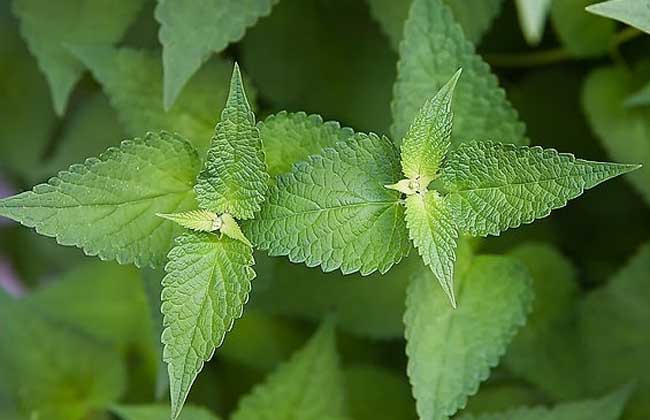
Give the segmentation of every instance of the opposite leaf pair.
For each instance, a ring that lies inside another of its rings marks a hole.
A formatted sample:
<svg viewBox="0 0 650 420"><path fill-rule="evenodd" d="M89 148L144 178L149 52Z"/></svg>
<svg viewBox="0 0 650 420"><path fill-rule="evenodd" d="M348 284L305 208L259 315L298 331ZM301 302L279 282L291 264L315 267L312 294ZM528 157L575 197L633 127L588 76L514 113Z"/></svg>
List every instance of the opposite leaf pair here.
<svg viewBox="0 0 650 420"><path fill-rule="evenodd" d="M359 271L364 275L377 270L384 273L410 252L409 238L413 241L424 261L431 269L455 307L453 282L455 254L459 236L464 233L474 236L498 235L503 231L546 216L554 209L564 206L568 200L608 179L636 169L638 165L593 162L577 159L572 155L538 147L520 147L484 141L468 143L452 148L452 95L460 74L460 70L420 110L403 139L401 150L401 171L406 178L394 183L400 176L400 155L388 138L359 133L294 166L292 172L279 178L259 216L242 227L255 244L273 255L287 255L292 262L304 262L309 266L321 265L324 271L339 269L345 274Z"/></svg>

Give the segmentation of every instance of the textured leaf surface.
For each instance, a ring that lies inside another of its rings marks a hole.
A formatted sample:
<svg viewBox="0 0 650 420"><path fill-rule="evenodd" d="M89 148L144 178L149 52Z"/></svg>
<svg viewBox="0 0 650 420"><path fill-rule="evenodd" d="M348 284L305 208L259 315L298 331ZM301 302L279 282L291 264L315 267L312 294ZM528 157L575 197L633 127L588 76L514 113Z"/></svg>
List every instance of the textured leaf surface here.
<svg viewBox="0 0 650 420"><path fill-rule="evenodd" d="M489 67L476 53L471 43L465 39L462 29L456 24L447 6L440 0L414 0L405 28L405 37L400 46L400 59L398 65L398 76L395 86L392 106L393 114L393 124L391 131L394 140L398 141L403 137L416 114L427 98L439 89L459 68L463 69L462 81L455 90L453 109L455 116L452 137L454 143L476 139L496 139L507 143L526 144L528 140L524 136L524 126L519 120L516 112L506 98L505 93L498 85L496 77L491 74Z"/></svg>
<svg viewBox="0 0 650 420"><path fill-rule="evenodd" d="M543 149L539 147L514 146L488 142L464 144L450 154L442 171L441 180L448 194L447 200L455 215L455 219L460 229L474 236L497 235L501 232L549 215L552 210L565 206L567 201L581 195L584 191L612 178L638 168L638 165L596 162L577 159L572 155L559 153L553 149Z"/></svg>
<svg viewBox="0 0 650 420"><path fill-rule="evenodd" d="M385 272L407 254L410 248L404 219L404 212L397 192L388 190L383 186L400 177L400 171L397 151L388 139L359 133L347 141L337 143L334 148L327 148L319 155L311 156L308 160L295 165L291 173L279 177L260 213L256 219L243 226L244 231L253 243L273 256L287 255L292 262L304 262L311 267L320 265L325 272L341 269L344 275L358 271L362 274L369 274L376 270Z"/></svg>
<svg viewBox="0 0 650 420"><path fill-rule="evenodd" d="M36 63L21 39L14 21L0 9L0 81L0 90L2 97L0 104L0 170L5 176L14 173L30 176L39 165L56 120L55 114L48 98L49 93L47 83L39 71ZM6 8L10 6L7 1Z"/></svg>
<svg viewBox="0 0 650 420"><path fill-rule="evenodd" d="M412 385L418 413L421 419L446 419L465 405L467 397L477 392L480 383L488 377L490 368L496 366L517 329L524 324L532 299L531 279L522 264L504 257L480 256L474 259L466 272L456 278L456 293L459 303L457 310L452 308L429 272L423 271L412 278L407 295L405 316L408 363L407 371Z"/></svg>
<svg viewBox="0 0 650 420"><path fill-rule="evenodd" d="M219 222L218 223L219 217L215 213L204 210L190 210L182 213L166 214L157 214L158 216L176 223L185 228L200 232L210 232L218 230Z"/></svg>
<svg viewBox="0 0 650 420"><path fill-rule="evenodd" d="M72 49L77 57L89 68L93 75L101 84L127 133L132 136L140 136L149 131L165 130L179 133L192 142L202 155L207 148L214 132L215 118L215 111L221 109L227 98L227 88L232 64L224 60L214 59L209 62L191 79L173 107L166 113L161 101L163 93L162 82L163 78L160 59L153 54L145 51L126 48L76 47Z"/></svg>
<svg viewBox="0 0 650 420"><path fill-rule="evenodd" d="M552 0L516 0L516 5L520 24L525 40L531 45L536 45L541 41L544 31L548 14L551 6Z"/></svg>
<svg viewBox="0 0 650 420"><path fill-rule="evenodd" d="M62 0L54 2L46 0L14 0L13 4L14 12L21 22L21 31L49 82L55 109L59 115L63 115L70 93L83 72L83 66L67 51L67 46L81 44L112 45L120 39L142 6L144 0L101 0L90 3L86 0Z"/></svg>
<svg viewBox="0 0 650 420"><path fill-rule="evenodd" d="M164 133L156 134L149 133L145 138L125 141L117 148L111 148L97 158L88 159L85 163L72 166L44 184L38 185L32 190L0 201L0 214L15 220L45 236L56 237L58 244L81 247L86 254L123 263L134 263L139 266L161 264L180 228L157 217L155 213L173 213L197 206L192 189L199 165L198 156L189 143L177 136Z"/></svg>
<svg viewBox="0 0 650 420"><path fill-rule="evenodd" d="M297 352L287 361L270 374L263 384L257 385L251 393L241 399L238 408L232 416L231 420L291 420L295 419L308 420L331 420L342 419L344 407L343 402L344 392L343 377L340 369L333 327L325 323L302 349Z"/></svg>
<svg viewBox="0 0 650 420"><path fill-rule="evenodd" d="M582 57L596 56L607 53L610 43L610 39L615 31L615 22L585 12L585 7L592 4L595 0L564 0L552 2L551 17L555 31L563 44L572 54Z"/></svg>
<svg viewBox="0 0 650 420"><path fill-rule="evenodd" d="M235 64L231 82L229 96L221 116L221 120L216 127L216 132L212 140L204 167L199 176L195 188L199 205L206 210L214 211L218 214L227 213L238 219L252 219L255 212L260 211L260 205L266 198L268 177L259 131L255 124L255 117L247 100L238 66Z"/></svg>
<svg viewBox="0 0 650 420"><path fill-rule="evenodd" d="M412 252L411 255L384 274L374 273L368 276L362 276L358 274L344 275L338 272L324 273L319 268L308 268L303 265L292 264L285 258L274 258L276 276L271 280L261 276L256 281L252 305L269 313L309 320L318 321L329 315L335 316L339 328L359 336L377 339L396 339L403 336L403 321L404 303L408 281L413 272L422 269L421 258Z"/></svg>
<svg viewBox="0 0 650 420"><path fill-rule="evenodd" d="M164 83L164 105L169 110L190 78L211 55L224 49L231 42L241 39L247 27L251 26L261 17L269 14L272 6L278 0L211 0L195 2L190 5L181 0L158 0L155 15L161 26L159 37L163 47Z"/></svg>
<svg viewBox="0 0 650 420"><path fill-rule="evenodd" d="M454 294L454 266L456 258L455 252L459 233L451 212L445 199L436 192L430 191L424 195L416 194L409 196L406 200L406 211L405 218L409 231L409 235L426 265L429 266L449 299L452 306L456 308L456 300Z"/></svg>
<svg viewBox="0 0 650 420"><path fill-rule="evenodd" d="M241 242L222 236L204 233L185 233L177 239L176 245L169 254L169 262L165 268L168 273L163 280L162 305L165 329L162 335L162 341L164 345L163 358L168 365L173 420L177 418L193 383L205 362L211 358L216 348L221 345L227 332L231 329L235 320L241 316L251 288L251 281L254 277L252 249Z"/></svg>
<svg viewBox="0 0 650 420"><path fill-rule="evenodd" d="M586 10L591 13L619 21L635 27L647 33L650 33L650 2L647 0L609 0L586 7Z"/></svg>
<svg viewBox="0 0 650 420"><path fill-rule="evenodd" d="M12 322L3 322L0 331L0 369L2 376L0 383L0 394L8 395L14 410L19 415L15 419L26 419L43 418L55 420L80 420L87 417L90 411L103 408L120 397L126 382L126 371L121 359L106 345L90 340L88 336L80 334L69 325L49 319L21 302L13 301L0 289L0 318Z"/></svg>
<svg viewBox="0 0 650 420"><path fill-rule="evenodd" d="M485 0L478 2L471 0L444 0L450 8L455 18L462 27L467 38L477 44L490 27L493 21L499 13L504 0ZM367 0L370 6L371 14L379 22L389 38L393 47L397 50L403 34L403 27L408 15L411 0L396 1L392 0Z"/></svg>
<svg viewBox="0 0 650 420"><path fill-rule="evenodd" d="M458 70L455 74L431 99L427 100L414 119L407 132L401 146L401 162L404 175L411 180L420 179L423 188L438 175L439 168L451 144L452 121L453 117L451 110L453 92L462 70Z"/></svg>
<svg viewBox="0 0 650 420"><path fill-rule="evenodd" d="M123 420L168 420L170 417L170 407L163 405L120 405L112 408L112 412ZM183 413L179 416L178 420L216 420L220 419L205 408L189 405L184 408Z"/></svg>
<svg viewBox="0 0 650 420"><path fill-rule="evenodd" d="M510 251L509 255L525 263L532 275L535 297L531 314L525 327L521 329L509 347L504 363L512 372L538 387L546 394L557 400L568 400L584 396L586 374L582 370L584 357L576 327L578 294L577 270L570 261L551 246L540 243L527 243Z"/></svg>
<svg viewBox="0 0 650 420"><path fill-rule="evenodd" d="M269 173L273 177L290 171L293 164L306 159L311 155L320 153L323 148L333 146L339 141L343 141L351 137L354 133L352 129L340 126L339 122L331 121L324 122L319 115L308 115L304 112L290 113L283 111L268 117L257 124L261 138Z"/></svg>
<svg viewBox="0 0 650 420"><path fill-rule="evenodd" d="M630 161L642 163L644 167L626 177L641 194L647 204L650 205L650 108L645 107L632 109L624 107L625 98L632 93L640 86L636 78L645 76L630 74L626 69L611 67L596 70L589 75L583 87L583 107L592 128L603 144L610 156L616 160Z"/></svg>
<svg viewBox="0 0 650 420"><path fill-rule="evenodd" d="M589 383L592 392L604 392L613 386L636 382L635 392L631 400L627 411L630 419L639 420L646 418L650 408L650 378L648 374L647 349L650 344L650 337L647 332L647 326L650 321L650 308L647 303L650 299L650 290L648 276L650 269L650 243L645 243L639 250L611 280L607 285L591 293L581 304L579 308L582 339L588 351Z"/></svg>

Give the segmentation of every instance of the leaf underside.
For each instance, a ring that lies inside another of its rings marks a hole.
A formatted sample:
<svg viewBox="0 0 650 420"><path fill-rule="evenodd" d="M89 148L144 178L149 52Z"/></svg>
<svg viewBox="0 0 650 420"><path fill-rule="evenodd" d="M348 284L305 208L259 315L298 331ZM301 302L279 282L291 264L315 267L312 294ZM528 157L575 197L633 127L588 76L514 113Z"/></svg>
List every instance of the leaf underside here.
<svg viewBox="0 0 650 420"><path fill-rule="evenodd" d="M241 316L251 288L251 280L256 276L252 268L254 262L251 247L231 238L207 233L193 233L187 232L177 238L176 245L169 254L169 262L165 268L167 274L163 280L162 307L164 330L162 335L163 359L168 365L170 384L172 419L177 418L189 393L191 386L204 365L212 356L216 348L221 345L227 332L232 328L235 320Z"/></svg>
<svg viewBox="0 0 650 420"><path fill-rule="evenodd" d="M109 149L97 158L88 159L82 164L73 165L44 184L37 185L32 190L0 201L0 215L13 219L45 236L55 237L59 244L82 248L87 255L97 256L105 260L116 260L121 263L133 263L139 266L161 266L174 238L181 232L180 228L157 217L155 213L173 213L193 208L196 204L192 187L199 168L198 156L190 144L179 136L162 132L158 134L150 133L141 139L126 140L118 147Z"/></svg>
<svg viewBox="0 0 650 420"><path fill-rule="evenodd" d="M598 15L617 20L635 27L647 33L650 33L650 3L646 0L609 0L586 7L587 11Z"/></svg>
<svg viewBox="0 0 650 420"><path fill-rule="evenodd" d="M326 272L339 269L345 274L360 271L364 276L378 270L383 273L407 255L410 248L407 231L404 221L404 211L397 192L386 189L384 185L400 176L398 152L388 139L359 133L347 141L338 143L332 148L326 148L321 153L295 165L291 173L279 177L260 213L256 219L244 225L243 229L253 243L273 256L287 255L292 262L303 262L311 267L319 265Z"/></svg>

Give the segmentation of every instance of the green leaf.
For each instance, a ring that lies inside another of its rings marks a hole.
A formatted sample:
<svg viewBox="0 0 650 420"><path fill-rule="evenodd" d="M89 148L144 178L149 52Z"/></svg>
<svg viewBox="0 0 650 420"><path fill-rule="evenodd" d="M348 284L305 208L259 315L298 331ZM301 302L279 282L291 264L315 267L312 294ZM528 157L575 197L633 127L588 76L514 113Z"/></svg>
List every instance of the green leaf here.
<svg viewBox="0 0 650 420"><path fill-rule="evenodd" d="M216 127L216 132L212 140L204 167L199 175L195 189L199 206L218 214L227 213L238 219L252 219L254 214L260 210L260 205L266 198L268 177L259 131L255 125L255 117L247 100L238 66L235 64L231 81L228 99L221 115L221 120Z"/></svg>
<svg viewBox="0 0 650 420"><path fill-rule="evenodd" d="M338 122L332 121L324 122L319 115L308 115L304 112L292 113L283 111L268 117L257 125L259 129L269 174L273 177L290 171L293 164L306 159L311 155L320 153L323 148L333 146L339 141L344 141L351 137L354 133L352 129L340 126Z"/></svg>
<svg viewBox="0 0 650 420"><path fill-rule="evenodd" d="M524 37L529 45L537 45L541 40L543 35L548 14L551 7L552 0L516 0L516 4L519 21Z"/></svg>
<svg viewBox="0 0 650 420"><path fill-rule="evenodd" d="M404 175L411 180L418 180L422 187L426 187L437 175L441 164L451 144L452 121L453 117L451 110L453 92L463 69L459 69L449 81L430 99L426 101L411 124L403 140L401 147L401 164Z"/></svg>
<svg viewBox="0 0 650 420"><path fill-rule="evenodd" d="M40 73L34 60L30 55L18 33L17 26L10 17L0 14L0 86L2 98L0 105L0 172L6 175L18 174L28 176L39 167L41 159L45 152L56 121L55 114L48 98L49 93L46 81Z"/></svg>
<svg viewBox="0 0 650 420"><path fill-rule="evenodd" d="M457 420L615 420L619 419L623 412L624 407L630 393L630 387L625 387L620 390L599 399L585 400L560 404L552 408L540 407L524 407L511 410L496 414L489 414L476 416L472 415L466 415L462 416Z"/></svg>
<svg viewBox="0 0 650 420"><path fill-rule="evenodd" d="M191 77L212 54L222 51L230 43L242 38L247 28L255 24L258 19L269 14L277 0L211 0L189 5L179 0L159 0L155 12L155 17L161 25L159 36L163 49L164 83L164 101L165 109L170 109L186 83Z"/></svg>
<svg viewBox="0 0 650 420"><path fill-rule="evenodd" d="M493 21L501 11L503 0L485 0L478 2L471 0L445 0L457 21L462 27L467 38L477 45L483 36L491 26ZM367 0L369 4L371 13L376 20L381 24L383 30L389 38L394 49L398 51L400 39L402 39L404 22L406 21L411 4L411 0L396 1L392 0Z"/></svg>
<svg viewBox="0 0 650 420"><path fill-rule="evenodd" d="M165 268L168 274L163 280L162 305L165 329L162 335L164 347L163 358L168 365L170 384L172 420L178 417L192 385L204 365L213 355L216 348L221 345L227 332L232 328L235 320L241 316L251 288L251 281L255 276L252 249L241 242L227 237L204 233L185 233L176 239L176 245L169 254L169 262Z"/></svg>
<svg viewBox="0 0 650 420"><path fill-rule="evenodd" d="M451 142L457 143L474 139L491 138L510 143L526 144L527 140L524 136L524 126L519 120L516 112L507 100L494 75L490 73L489 67L475 52L473 45L465 39L462 30L455 22L450 11L441 0L415 0L406 23L404 40L400 46L400 60L398 64L398 76L395 86L392 106L393 114L393 125L391 130L394 140L401 139L427 97L437 90L448 81L449 76L461 68L463 69L463 81L454 92L454 103L452 108L455 116Z"/></svg>
<svg viewBox="0 0 650 420"><path fill-rule="evenodd" d="M622 22L637 28L647 33L650 33L650 3L646 0L609 0L587 6L584 10L597 15L602 16Z"/></svg>
<svg viewBox="0 0 650 420"><path fill-rule="evenodd" d="M159 404L153 405L122 405L114 406L111 411L123 420L166 420L170 418L170 409L168 406ZM197 406L187 405L178 420L219 420L219 418L206 409Z"/></svg>
<svg viewBox="0 0 650 420"><path fill-rule="evenodd" d="M473 259L467 270L456 277L456 292L460 306L455 310L446 303L446 298L428 271L424 270L412 277L407 296L405 317L408 363L407 370L417 404L417 411L421 419L446 419L465 405L467 397L477 392L480 383L488 377L491 368L495 367L518 328L524 324L532 299L531 280L524 265L506 257L480 256Z"/></svg>
<svg viewBox="0 0 650 420"><path fill-rule="evenodd" d="M207 63L191 80L172 108L166 113L161 102L163 91L161 62L157 56L147 51L124 48L117 49L89 46L73 48L75 55L89 68L93 75L101 84L118 114L118 118L130 136L140 136L149 131L165 130L179 133L190 141L199 151L203 155L214 132L214 112L223 106L227 97L226 87L230 76L231 63L225 60L214 59Z"/></svg>
<svg viewBox="0 0 650 420"><path fill-rule="evenodd" d="M610 45L610 40L615 31L615 25L613 21L594 16L584 11L585 7L594 2L594 0L562 0L552 2L551 17L556 33L567 50L574 55L581 57L599 56L606 53Z"/></svg>
<svg viewBox="0 0 650 420"><path fill-rule="evenodd" d="M638 161L645 165L642 169L630 175L628 179L641 194L646 203L650 205L650 109L646 108L630 109L624 106L625 98L638 89L636 77L642 77L647 73L642 71L631 74L624 68L611 67L594 70L587 78L584 85L582 99L584 111L592 128L603 144L612 159Z"/></svg>
<svg viewBox="0 0 650 420"><path fill-rule="evenodd" d="M288 256L292 262L305 263L311 267L320 265L325 273L339 269L345 274L360 271L363 276L378 270L383 274L408 254L410 248L407 231L403 218L404 211L397 192L386 189L384 185L400 176L400 171L397 151L387 138L359 133L347 141L337 143L334 148L325 148L320 155L311 156L307 161L296 164L292 172L279 177L260 213L256 219L244 225L244 232L256 246L274 256Z"/></svg>
<svg viewBox="0 0 650 420"><path fill-rule="evenodd" d="M69 96L83 71L83 67L67 49L68 45L86 44L111 45L119 41L139 11L144 1L136 0L94 1L91 8L85 0L63 0L55 2L44 0L13 0L13 11L21 22L21 31L31 50L39 62L39 66L48 79L56 112L60 115L64 113Z"/></svg>
<svg viewBox="0 0 650 420"><path fill-rule="evenodd" d="M498 235L503 231L548 216L552 210L566 206L567 201L581 195L586 189L590 189L607 180L637 169L640 165L595 162L577 159L571 154L559 153L553 149L543 149L539 147L518 146L487 142L464 144L450 153L442 171L441 182L448 193L446 198L461 231L477 236Z"/></svg>
<svg viewBox="0 0 650 420"><path fill-rule="evenodd" d="M176 223L185 228L199 232L211 232L220 230L221 221L218 215L212 212L205 210L191 210L182 213L166 214L156 214L158 216Z"/></svg>
<svg viewBox="0 0 650 420"><path fill-rule="evenodd" d="M162 132L158 134L150 133L142 139L126 140L117 148L110 148L97 158L88 159L82 164L73 165L44 184L37 185L33 190L0 200L0 215L13 219L45 236L56 237L58 244L81 247L87 255L97 256L105 260L116 260L121 263L133 263L138 266L161 265L174 237L180 232L180 228L157 217L155 213L171 213L195 207L194 193L192 189L199 165L198 156L189 143L180 137Z"/></svg>
<svg viewBox="0 0 650 420"><path fill-rule="evenodd" d="M456 250L459 233L451 212L444 198L434 191L430 191L423 195L419 194L410 195L406 200L406 211L405 218L409 231L409 235L426 265L429 266L449 299L452 307L456 307L453 282L454 276L454 265L456 258Z"/></svg>
<svg viewBox="0 0 650 420"><path fill-rule="evenodd" d="M334 329L331 324L326 322L304 347L293 355L290 360L279 366L263 383L256 386L251 393L241 398L238 408L231 417L232 420L290 420L298 418L302 420L334 420L343 418L344 404L343 396L344 392L343 376L340 370L338 356L336 349Z"/></svg>
<svg viewBox="0 0 650 420"><path fill-rule="evenodd" d="M118 121L114 111L111 107L106 97L100 93L96 93L84 100L71 114L54 153L37 170L39 181L54 175L61 169L69 166L90 156L95 156L112 146L117 146L126 136Z"/></svg>
<svg viewBox="0 0 650 420"><path fill-rule="evenodd" d="M262 276L257 280L252 305L269 313L314 321L318 321L329 315L335 316L339 328L355 335L375 339L396 339L403 336L403 321L404 303L408 280L412 273L422 268L421 257L413 254L383 275L376 272L368 276L362 276L358 274L344 275L338 272L324 273L319 268L309 268L303 265L291 264L287 259L274 259L276 276L271 280Z"/></svg>
<svg viewBox="0 0 650 420"><path fill-rule="evenodd" d="M126 383L126 371L121 359L110 347L91 340L88 336L79 333L69 325L47 318L29 306L5 296L4 291L0 291L0 318L12 322L4 322L0 331L0 369L3 379L0 383L0 394L7 395L20 419L82 420L94 410L100 410L119 398Z"/></svg>
<svg viewBox="0 0 650 420"><path fill-rule="evenodd" d="M626 99L624 103L626 107L641 107L650 105L650 84L646 84L640 89L636 92L628 97Z"/></svg>
<svg viewBox="0 0 650 420"><path fill-rule="evenodd" d="M585 374L582 369L584 357L576 327L578 296L577 272L573 264L553 247L545 244L537 243L527 243L509 251L509 255L525 263L532 275L535 294L532 312L525 327L517 334L510 346L503 363L514 373L535 385L547 395L557 400L565 400L584 396L584 382Z"/></svg>
<svg viewBox="0 0 650 420"><path fill-rule="evenodd" d="M634 381L638 384L628 408L629 419L645 419L650 409L650 378L647 374L647 351L650 341L647 331L647 326L650 321L650 307L646 304L650 299L650 288L648 288L648 272L650 272L650 243L645 242L638 251L610 281L606 286L600 288L589 294L579 307L580 319L580 327L585 348L589 350L587 354L589 385L592 392L603 392L615 385L621 385Z"/></svg>

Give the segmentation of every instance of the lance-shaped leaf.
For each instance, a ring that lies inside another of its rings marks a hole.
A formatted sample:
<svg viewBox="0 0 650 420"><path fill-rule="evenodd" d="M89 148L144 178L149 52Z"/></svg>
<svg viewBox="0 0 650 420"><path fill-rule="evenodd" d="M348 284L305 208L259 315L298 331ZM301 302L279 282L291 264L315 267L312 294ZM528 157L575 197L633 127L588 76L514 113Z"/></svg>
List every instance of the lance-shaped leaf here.
<svg viewBox="0 0 650 420"><path fill-rule="evenodd" d="M546 22L551 5L551 0L516 0L516 4L520 26L523 33L524 37L529 45L537 45L541 41L546 24Z"/></svg>
<svg viewBox="0 0 650 420"><path fill-rule="evenodd" d="M227 97L227 85L232 64L226 60L214 59L207 63L192 79L171 109L165 111L161 101L163 90L163 78L160 59L153 53L135 49L88 46L76 46L71 48L77 58L88 67L97 81L101 84L127 133L132 136L138 136L149 131L162 129L180 134L191 142L202 154L208 147L210 139L214 132L214 110L221 108Z"/></svg>
<svg viewBox="0 0 650 420"><path fill-rule="evenodd" d="M168 365L170 384L172 420L178 417L192 385L205 362L211 358L216 348L221 345L227 332L231 329L235 320L241 316L251 288L251 280L256 276L252 268L254 262L251 247L225 236L220 237L209 233L192 233L188 232L178 238L175 246L169 254L169 262L165 268L168 273L163 280L162 307L165 328L162 335L163 359Z"/></svg>
<svg viewBox="0 0 650 420"><path fill-rule="evenodd" d="M69 45L82 44L111 45L120 39L141 8L144 0L129 0L97 1L92 3L92 7L84 0L62 0L54 2L46 0L15 0L13 4L14 12L21 22L21 31L49 82L55 109L59 116L63 114L70 94L74 86L81 76L83 67L65 47Z"/></svg>
<svg viewBox="0 0 650 420"><path fill-rule="evenodd" d="M345 142L338 142L334 148L326 148L321 153L295 165L292 172L279 177L260 213L254 220L243 226L246 234L257 246L274 256L287 255L292 262L304 262L310 267L320 265L324 271L332 271L340 268L344 275L358 271L365 275L377 270L383 273L407 254L410 249L403 208L399 203L399 193L386 189L384 185L400 177L400 169L397 151L388 139L359 133Z"/></svg>
<svg viewBox="0 0 650 420"><path fill-rule="evenodd" d="M293 164L305 159L310 155L319 153L323 148L333 146L339 141L344 141L354 134L353 129L341 127L339 123L334 121L324 122L319 115L308 115L304 112L292 113L282 112L270 116L258 124L269 173L273 177L290 171Z"/></svg>
<svg viewBox="0 0 650 420"><path fill-rule="evenodd" d="M217 214L206 210L202 210L192 210L180 213L168 214L156 214L158 216L176 223L185 228L199 232L211 232L219 230L221 225L219 217Z"/></svg>
<svg viewBox="0 0 650 420"><path fill-rule="evenodd" d="M210 146L204 168L199 175L195 189L199 204L203 209L213 211L219 214L227 213L239 219L252 219L254 213L260 210L260 205L266 197L268 177L259 132L255 124L255 117L246 98L239 68L235 63L232 77L229 96Z"/></svg>
<svg viewBox="0 0 650 420"><path fill-rule="evenodd" d="M392 107L393 115L392 138L397 141L402 138L419 110L429 95L444 85L459 68L463 68L463 82L455 89L453 108L455 117L451 140L454 144L474 139L498 139L509 143L526 144L527 140L524 136L524 126L519 120L516 112L506 98L504 92L498 85L497 78L491 73L488 65L476 54L474 46L466 40L461 27L455 22L451 12L442 0L414 0L404 30L404 39L400 45L397 81L394 87Z"/></svg>
<svg viewBox="0 0 650 420"><path fill-rule="evenodd" d="M631 387L627 386L603 398L563 403L551 408L541 406L535 407L522 407L499 413L474 416L475 415L465 415L458 418L458 420L618 420L621 416L630 393Z"/></svg>
<svg viewBox="0 0 650 420"><path fill-rule="evenodd" d="M269 14L272 6L278 0L208 0L189 4L180 0L158 0L155 16L161 25L159 36L163 49L164 83L164 102L166 110L170 108L189 79L211 55L222 50L231 42L241 39L247 27L251 26L261 17Z"/></svg>
<svg viewBox="0 0 650 420"><path fill-rule="evenodd" d="M170 407L165 405L156 404L150 405L121 405L113 407L111 411L122 420L167 420L170 416ZM220 419L205 408L189 405L185 407L178 420L218 420Z"/></svg>
<svg viewBox="0 0 650 420"><path fill-rule="evenodd" d="M458 229L445 199L433 190L423 194L414 194L407 197L405 218L409 231L409 235L426 265L429 266L448 297L452 306L456 307L453 284L458 234Z"/></svg>
<svg viewBox="0 0 650 420"><path fill-rule="evenodd" d="M197 153L188 142L178 136L162 132L158 134L149 133L142 139L126 140L117 148L110 148L97 158L88 159L82 164L73 165L44 184L37 185L34 189L0 201L0 215L13 219L45 236L56 237L58 244L81 247L87 255L98 256L102 259L135 264L139 266L161 264L180 228L157 217L155 213L172 213L189 209L197 205L192 187L199 169L199 159Z"/></svg>
<svg viewBox="0 0 650 420"><path fill-rule="evenodd" d="M585 10L591 13L602 16L622 22L637 28L647 33L650 33L650 3L646 0L610 0L587 6Z"/></svg>
<svg viewBox="0 0 650 420"><path fill-rule="evenodd" d="M454 75L436 94L433 98L427 100L416 116L409 128L403 140L401 147L401 162L404 175L410 179L420 179L421 186L426 188L429 182L434 179L451 143L451 136L453 115L451 109L453 93L457 82L462 70L460 68Z"/></svg>
<svg viewBox="0 0 650 420"><path fill-rule="evenodd" d="M509 145L487 142L464 144L450 153L442 171L440 179L460 230L475 236L497 235L501 232L549 215L552 210L565 206L567 201L605 181L638 168L640 165L595 162L577 159L571 154L559 153L553 149Z"/></svg>
<svg viewBox="0 0 650 420"><path fill-rule="evenodd" d="M287 361L270 374L264 383L256 386L251 393L241 399L238 408L232 416L232 420L290 420L294 419L309 420L339 420L344 418L344 393L343 376L340 369L333 326L326 322L302 349L298 351Z"/></svg>
<svg viewBox="0 0 650 420"><path fill-rule="evenodd" d="M436 420L446 419L466 404L467 397L477 392L480 383L489 376L490 368L496 366L517 329L523 325L532 300L531 280L525 267L520 263L509 258L492 256L481 256L475 258L464 273L456 277L456 291L460 304L457 309L453 309L429 272L424 269L413 277L407 293L405 316L408 363L407 370L413 389L418 414L421 419Z"/></svg>

